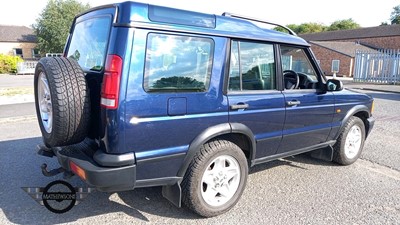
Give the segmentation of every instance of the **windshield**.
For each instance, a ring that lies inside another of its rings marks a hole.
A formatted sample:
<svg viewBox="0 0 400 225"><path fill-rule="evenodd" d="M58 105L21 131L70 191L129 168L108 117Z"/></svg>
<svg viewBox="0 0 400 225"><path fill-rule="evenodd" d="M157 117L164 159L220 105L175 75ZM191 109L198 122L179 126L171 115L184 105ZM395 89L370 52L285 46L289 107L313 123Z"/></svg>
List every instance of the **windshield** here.
<svg viewBox="0 0 400 225"><path fill-rule="evenodd" d="M110 27L111 23L111 16L104 16L102 17L91 18L78 23L75 25L71 40L67 54L67 56L73 58L77 61L84 71L100 71L103 69L109 36Z"/></svg>

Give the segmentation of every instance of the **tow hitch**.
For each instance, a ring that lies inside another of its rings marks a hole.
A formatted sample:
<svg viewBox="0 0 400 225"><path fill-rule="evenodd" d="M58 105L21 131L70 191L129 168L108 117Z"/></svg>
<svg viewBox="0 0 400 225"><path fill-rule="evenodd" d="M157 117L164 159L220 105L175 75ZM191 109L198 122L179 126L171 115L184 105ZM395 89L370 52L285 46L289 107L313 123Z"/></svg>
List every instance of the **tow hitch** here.
<svg viewBox="0 0 400 225"><path fill-rule="evenodd" d="M56 169L53 169L49 171L47 169L47 164L45 163L44 162L41 166L41 170L43 175L47 177L55 176L56 175L62 173L64 173L63 176L64 179L67 179L73 176L74 174L70 172L65 170L64 168L60 167ZM42 145L38 145L37 147L38 149L37 153L43 156L52 158L55 155L52 149Z"/></svg>
<svg viewBox="0 0 400 225"><path fill-rule="evenodd" d="M59 168L48 171L47 168L47 164L45 163L44 162L41 166L41 170L43 175L47 177L55 176L56 175L60 173L65 172L65 169L61 167L59 167Z"/></svg>

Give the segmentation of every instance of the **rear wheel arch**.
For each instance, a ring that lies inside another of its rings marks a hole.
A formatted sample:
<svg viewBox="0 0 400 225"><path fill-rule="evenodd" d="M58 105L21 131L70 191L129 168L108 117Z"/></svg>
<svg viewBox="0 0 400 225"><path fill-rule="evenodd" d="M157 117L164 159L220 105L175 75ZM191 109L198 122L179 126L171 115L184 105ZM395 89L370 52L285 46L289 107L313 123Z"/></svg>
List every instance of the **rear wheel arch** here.
<svg viewBox="0 0 400 225"><path fill-rule="evenodd" d="M254 136L250 129L246 126L242 124L234 123L224 123L208 128L195 138L191 143L183 163L180 169L177 174L177 176L182 177L184 176L191 162L195 155L200 149L203 145L213 140L218 139L226 140L231 142L237 145L241 148L249 162L249 167L252 166L250 162L254 159L255 153L255 143Z"/></svg>

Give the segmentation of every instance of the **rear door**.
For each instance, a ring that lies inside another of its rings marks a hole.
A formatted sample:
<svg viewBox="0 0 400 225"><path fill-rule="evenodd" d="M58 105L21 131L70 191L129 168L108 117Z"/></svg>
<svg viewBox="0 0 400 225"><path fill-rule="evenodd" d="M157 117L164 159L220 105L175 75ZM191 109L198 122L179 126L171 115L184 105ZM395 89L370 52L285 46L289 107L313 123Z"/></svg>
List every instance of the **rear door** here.
<svg viewBox="0 0 400 225"><path fill-rule="evenodd" d="M125 112L126 116L126 124L125 130L127 151L134 151L138 165L137 179L147 179L157 177L175 176L172 172L176 172L179 168L191 142L203 131L218 124L228 124L228 114L227 97L221 93L223 79L221 67L212 65L222 65L226 58L213 52L226 52L227 40L223 38L216 38L207 36L147 30L141 29L135 29L134 43L126 94ZM154 158L159 161L155 167Z"/></svg>
<svg viewBox="0 0 400 225"><path fill-rule="evenodd" d="M276 74L276 52L273 44L256 42L234 40L231 43L231 49L229 75L227 93L229 105L229 122L234 126L237 124L243 125L252 132L256 140L256 147L257 149L255 157L259 159L274 154L278 147L282 137L282 132L285 115L284 95L277 89Z"/></svg>
<svg viewBox="0 0 400 225"><path fill-rule="evenodd" d="M286 112L285 122L282 142L277 153L283 153L291 151L304 149L321 144L326 142L331 129L331 125L334 114L334 95L330 92L324 92L319 89L322 85L322 79L316 71L311 63L310 56L306 48L291 46L286 46L282 45L280 48L282 67L284 78L284 88L283 92L285 100ZM292 79L294 71L299 76L299 83L296 88L293 85Z"/></svg>

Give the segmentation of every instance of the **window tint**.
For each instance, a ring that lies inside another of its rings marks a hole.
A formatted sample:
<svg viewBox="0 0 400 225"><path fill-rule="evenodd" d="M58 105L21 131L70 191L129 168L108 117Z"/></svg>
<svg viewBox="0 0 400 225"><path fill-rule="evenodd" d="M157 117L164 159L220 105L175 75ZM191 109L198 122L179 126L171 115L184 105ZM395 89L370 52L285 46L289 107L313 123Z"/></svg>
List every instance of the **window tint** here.
<svg viewBox="0 0 400 225"><path fill-rule="evenodd" d="M75 25L71 40L67 54L68 57L71 57L78 61L83 70L87 71L90 70L99 71L103 70L105 58L107 45L109 37L109 32L111 24L111 17L107 16L105 17L99 17L93 18L80 22Z"/></svg>
<svg viewBox="0 0 400 225"><path fill-rule="evenodd" d="M152 33L148 35L146 55L144 86L144 90L149 91L167 92L170 91L204 91L208 88L211 74L212 62L214 43L212 39L206 38L159 34Z"/></svg>
<svg viewBox="0 0 400 225"><path fill-rule="evenodd" d="M273 45L271 44L255 43L251 42L233 41L232 44L230 65L229 82L228 89L231 91L256 90L270 90L275 89L275 65Z"/></svg>

